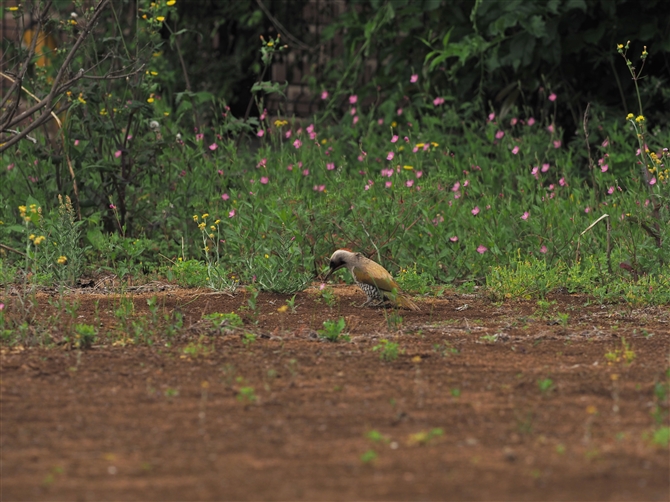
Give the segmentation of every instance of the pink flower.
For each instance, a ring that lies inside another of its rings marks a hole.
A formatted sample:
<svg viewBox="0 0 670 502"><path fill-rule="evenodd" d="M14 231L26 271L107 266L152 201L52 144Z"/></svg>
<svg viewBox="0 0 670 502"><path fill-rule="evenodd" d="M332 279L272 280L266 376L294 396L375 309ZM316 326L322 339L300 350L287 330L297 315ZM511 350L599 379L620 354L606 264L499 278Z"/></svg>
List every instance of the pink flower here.
<svg viewBox="0 0 670 502"><path fill-rule="evenodd" d="M262 177L261 176L260 183L266 185L264 184L268 184L269 180L269 178L267 177Z"/></svg>
<svg viewBox="0 0 670 502"><path fill-rule="evenodd" d="M560 178L559 181L559 185L562 186L566 186L567 184L564 178Z"/></svg>
<svg viewBox="0 0 670 502"><path fill-rule="evenodd" d="M390 188L392 186L392 182L391 181L387 181L386 183L385 181L385 186L386 188Z"/></svg>
<svg viewBox="0 0 670 502"><path fill-rule="evenodd" d="M442 105L445 101L443 97L436 97L433 101L434 106L438 106Z"/></svg>
<svg viewBox="0 0 670 502"><path fill-rule="evenodd" d="M224 173L224 171L220 169L216 172L218 172L218 174L222 176Z"/></svg>
<svg viewBox="0 0 670 502"><path fill-rule="evenodd" d="M292 131L291 130L287 130L285 134L285 138L288 139L291 137L292 133Z"/></svg>
<svg viewBox="0 0 670 502"><path fill-rule="evenodd" d="M392 143L396 143L398 140L398 135L393 135L391 141Z"/></svg>
<svg viewBox="0 0 670 502"><path fill-rule="evenodd" d="M74 146L78 146L80 141L77 139L75 140L74 141Z"/></svg>
<svg viewBox="0 0 670 502"><path fill-rule="evenodd" d="M267 158L264 158L260 160L256 166L256 168L265 167L267 162Z"/></svg>
<svg viewBox="0 0 670 502"><path fill-rule="evenodd" d="M227 193L223 193L221 196L221 198L225 201L229 199L230 197Z"/></svg>
<svg viewBox="0 0 670 502"><path fill-rule="evenodd" d="M15 163L12 163L7 166L7 170L10 171L15 167Z"/></svg>
<svg viewBox="0 0 670 502"><path fill-rule="evenodd" d="M528 219L530 215L528 211L527 211L522 214L521 219L526 220Z"/></svg>
<svg viewBox="0 0 670 502"><path fill-rule="evenodd" d="M111 209L116 209L116 206L112 203L110 203L109 206Z"/></svg>
<svg viewBox="0 0 670 502"><path fill-rule="evenodd" d="M365 157L364 155L360 154L357 158L357 159L359 162L363 162L363 161Z"/></svg>
<svg viewBox="0 0 670 502"><path fill-rule="evenodd" d="M520 147L516 146L512 149L512 153L515 155L518 154L519 150L519 148Z"/></svg>
<svg viewBox="0 0 670 502"><path fill-rule="evenodd" d="M398 108L397 110L397 114L398 116L402 115L403 111L403 109L402 108Z"/></svg>
<svg viewBox="0 0 670 502"><path fill-rule="evenodd" d="M204 138L204 133L199 133L194 137L196 137L196 141L202 141Z"/></svg>
<svg viewBox="0 0 670 502"><path fill-rule="evenodd" d="M379 126L380 125L383 125L384 121L384 119L383 118L379 118L377 122Z"/></svg>
<svg viewBox="0 0 670 502"><path fill-rule="evenodd" d="M555 130L554 125L552 124L547 127L547 129L548 131L553 134Z"/></svg>
<svg viewBox="0 0 670 502"><path fill-rule="evenodd" d="M354 116L355 114L356 116L356 107L352 107L350 110L350 115Z"/></svg>
<svg viewBox="0 0 670 502"><path fill-rule="evenodd" d="M555 186L554 184L550 184L548 188L549 192L550 191L554 190Z"/></svg>
<svg viewBox="0 0 670 502"><path fill-rule="evenodd" d="M215 143L214 143L210 145L209 148L212 151L216 150L218 147L219 146Z"/></svg>
<svg viewBox="0 0 670 502"><path fill-rule="evenodd" d="M387 160L391 161L394 157L394 152L389 152L387 156Z"/></svg>
<svg viewBox="0 0 670 502"><path fill-rule="evenodd" d="M561 141L559 140L555 140L554 142L553 140L553 145L555 149L556 149L560 148L561 144Z"/></svg>
<svg viewBox="0 0 670 502"><path fill-rule="evenodd" d="M615 189L613 186L610 186L608 189L607 193L610 195L614 193Z"/></svg>
<svg viewBox="0 0 670 502"><path fill-rule="evenodd" d="M451 191L456 192L460 189L460 185L461 186L459 181L457 181L453 186L451 189Z"/></svg>
<svg viewBox="0 0 670 502"><path fill-rule="evenodd" d="M359 122L359 118L358 116L354 116L352 122L353 125L357 124L358 120Z"/></svg>
<svg viewBox="0 0 670 502"><path fill-rule="evenodd" d="M542 165L541 172L546 172L550 169L550 165L549 163L545 163Z"/></svg>
<svg viewBox="0 0 670 502"><path fill-rule="evenodd" d="M304 176L308 176L309 174L309 169L304 169L302 172L302 173Z"/></svg>
<svg viewBox="0 0 670 502"><path fill-rule="evenodd" d="M479 245L477 249L477 251L479 254L483 254L488 250L485 246L481 245Z"/></svg>
<svg viewBox="0 0 670 502"><path fill-rule="evenodd" d="M264 135L264 131L265 130L261 129L257 132L257 137L263 137Z"/></svg>
<svg viewBox="0 0 670 502"><path fill-rule="evenodd" d="M381 170L381 175L384 177L390 177L392 176L394 171L393 170L392 168L388 168L387 170L386 168Z"/></svg>
<svg viewBox="0 0 670 502"><path fill-rule="evenodd" d="M655 185L657 180L656 181L656 177L651 177L653 178L649 181L649 185Z"/></svg>
<svg viewBox="0 0 670 502"><path fill-rule="evenodd" d="M407 187L412 187L414 183L414 181L412 180L407 180L406 183L405 183Z"/></svg>
<svg viewBox="0 0 670 502"><path fill-rule="evenodd" d="M505 134L504 131L500 130L498 130L495 135L495 138L498 139L498 140L503 138Z"/></svg>
<svg viewBox="0 0 670 502"><path fill-rule="evenodd" d="M469 186L469 180L465 180L463 184L463 187L465 187Z"/></svg>
<svg viewBox="0 0 670 502"><path fill-rule="evenodd" d="M297 137L293 143L293 146L297 149L299 149L302 145L302 141L299 139Z"/></svg>
<svg viewBox="0 0 670 502"><path fill-rule="evenodd" d="M4 309L5 305L4 303L0 303L0 311L2 311Z"/></svg>
<svg viewBox="0 0 670 502"><path fill-rule="evenodd" d="M422 177L423 174L422 171L417 171L416 170L415 175L417 179Z"/></svg>
<svg viewBox="0 0 670 502"><path fill-rule="evenodd" d="M326 164L327 170L334 170L335 168L335 164L333 163L328 163Z"/></svg>
<svg viewBox="0 0 670 502"><path fill-rule="evenodd" d="M495 118L495 112L494 114L493 112L488 115L488 121L490 122L494 120Z"/></svg>
<svg viewBox="0 0 670 502"><path fill-rule="evenodd" d="M229 218L233 218L234 217L236 213L235 209L233 209L229 211L228 216Z"/></svg>
<svg viewBox="0 0 670 502"><path fill-rule="evenodd" d="M587 206L584 210L585 213L589 213L590 212L590 208Z"/></svg>
<svg viewBox="0 0 670 502"><path fill-rule="evenodd" d="M471 211L472 214L476 216L480 211L479 207L477 206L475 206Z"/></svg>
<svg viewBox="0 0 670 502"><path fill-rule="evenodd" d="M422 149L423 151L427 151L429 149L430 145L427 143L425 144L424 145Z"/></svg>
<svg viewBox="0 0 670 502"><path fill-rule="evenodd" d="M605 173L606 172L608 171L608 164L601 164L601 172Z"/></svg>
<svg viewBox="0 0 670 502"><path fill-rule="evenodd" d="M548 97L549 100L553 102L557 99L557 97L555 93L551 93Z"/></svg>
<svg viewBox="0 0 670 502"><path fill-rule="evenodd" d="M532 168L531 174L537 179L539 178L538 174L539 168L536 166Z"/></svg>
<svg viewBox="0 0 670 502"><path fill-rule="evenodd" d="M313 190L319 192L323 192L325 189L325 185L314 185Z"/></svg>
<svg viewBox="0 0 670 502"><path fill-rule="evenodd" d="M604 147L608 147L609 145L609 138L607 138L602 142L601 146Z"/></svg>
<svg viewBox="0 0 670 502"><path fill-rule="evenodd" d="M510 126L515 126L517 124L518 120L517 118L512 118L510 121Z"/></svg>
<svg viewBox="0 0 670 502"><path fill-rule="evenodd" d="M451 236L449 240L452 242L456 242L460 239L456 236Z"/></svg>
<svg viewBox="0 0 670 502"><path fill-rule="evenodd" d="M536 120L532 117L530 117L527 121L527 125L530 126L534 125L535 121Z"/></svg>
<svg viewBox="0 0 670 502"><path fill-rule="evenodd" d="M115 158L117 158L121 156L122 155L122 151L121 150L117 150L114 154Z"/></svg>
<svg viewBox="0 0 670 502"><path fill-rule="evenodd" d="M322 100L326 100L329 96L329 95L328 91L324 90L321 94L321 98Z"/></svg>
<svg viewBox="0 0 670 502"><path fill-rule="evenodd" d="M539 251L544 254L544 253L548 253L546 252L548 251L546 246L544 245L542 245Z"/></svg>
<svg viewBox="0 0 670 502"><path fill-rule="evenodd" d="M410 78L410 82L412 83L416 83L418 80L418 74L412 74Z"/></svg>
<svg viewBox="0 0 670 502"><path fill-rule="evenodd" d="M351 95L349 98L349 103L353 105L354 104L357 102L357 95Z"/></svg>

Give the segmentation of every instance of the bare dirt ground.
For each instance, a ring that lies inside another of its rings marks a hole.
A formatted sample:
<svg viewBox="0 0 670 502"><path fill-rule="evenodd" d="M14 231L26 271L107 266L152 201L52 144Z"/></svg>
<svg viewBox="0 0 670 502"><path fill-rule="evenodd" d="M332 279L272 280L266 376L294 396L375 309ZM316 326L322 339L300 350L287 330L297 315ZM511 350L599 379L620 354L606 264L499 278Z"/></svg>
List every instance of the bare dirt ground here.
<svg viewBox="0 0 670 502"><path fill-rule="evenodd" d="M601 307L582 296L559 295L544 317L534 301L495 304L475 295L454 295L420 301L421 312L400 311L402 322L396 330L383 308L354 308L364 297L356 289L335 287L340 302L330 310L313 290L296 295L296 314L277 312L288 297L260 293L257 325L251 312L239 310L247 302L243 291L234 297L186 289L133 295L137 313L146 312L146 299L156 294L161 311L181 310L187 326L195 325L204 313L237 311L257 340L245 340L243 332L212 335L189 329L169 343L112 345L103 341L87 349L1 347L1 500L669 500L669 450L653 443L649 435L659 427L651 412L667 413L667 402L655 397L654 385L666 382L670 334L670 307L632 309L619 305ZM114 295L79 295L78 322L92 323L98 315L102 333L112 328ZM351 342L328 343L316 335L324 320L345 317ZM380 360L381 339L398 344L401 353L392 361ZM635 358L608 363L605 355L622 351L624 336ZM45 319L54 312L46 294L38 297ZM558 313L570 314L566 325L555 322Z"/></svg>

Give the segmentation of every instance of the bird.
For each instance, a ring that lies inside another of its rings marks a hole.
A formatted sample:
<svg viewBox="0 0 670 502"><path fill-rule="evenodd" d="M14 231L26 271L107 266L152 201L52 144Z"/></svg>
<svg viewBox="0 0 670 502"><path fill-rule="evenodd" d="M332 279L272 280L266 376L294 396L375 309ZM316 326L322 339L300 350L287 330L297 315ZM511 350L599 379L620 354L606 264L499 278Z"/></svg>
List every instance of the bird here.
<svg viewBox="0 0 670 502"><path fill-rule="evenodd" d="M350 271L356 283L367 296L367 300L360 306L373 305L380 305L387 299L394 305L416 311L420 310L417 304L410 299L401 289L390 273L382 266L359 253L346 249L338 249L331 255L329 266L330 268L324 280L325 282L336 271L345 267Z"/></svg>

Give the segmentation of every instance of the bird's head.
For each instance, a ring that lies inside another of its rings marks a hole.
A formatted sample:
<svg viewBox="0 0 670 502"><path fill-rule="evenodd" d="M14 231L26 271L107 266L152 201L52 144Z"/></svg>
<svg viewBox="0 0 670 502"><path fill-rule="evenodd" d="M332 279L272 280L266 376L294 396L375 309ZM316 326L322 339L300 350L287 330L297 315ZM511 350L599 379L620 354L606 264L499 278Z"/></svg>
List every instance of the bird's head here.
<svg viewBox="0 0 670 502"><path fill-rule="evenodd" d="M329 270L325 278L324 277L324 282L336 271L344 267L348 267L356 256L356 254L346 249L339 249L333 253L330 259L329 266Z"/></svg>

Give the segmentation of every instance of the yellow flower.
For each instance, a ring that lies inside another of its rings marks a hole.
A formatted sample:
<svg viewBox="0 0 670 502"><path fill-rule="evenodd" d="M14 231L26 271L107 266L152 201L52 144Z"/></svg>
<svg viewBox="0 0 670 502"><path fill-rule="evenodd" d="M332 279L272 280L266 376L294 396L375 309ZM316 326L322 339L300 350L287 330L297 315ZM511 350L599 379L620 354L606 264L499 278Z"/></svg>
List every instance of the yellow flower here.
<svg viewBox="0 0 670 502"><path fill-rule="evenodd" d="M198 228L202 230L203 229L205 228L206 224L203 222L199 224L198 227Z"/></svg>
<svg viewBox="0 0 670 502"><path fill-rule="evenodd" d="M157 76L158 74L159 73L155 71L151 71L150 74L153 76Z"/></svg>
<svg viewBox="0 0 670 502"><path fill-rule="evenodd" d="M209 246L206 246L203 248L206 253L208 253L210 249Z"/></svg>
<svg viewBox="0 0 670 502"><path fill-rule="evenodd" d="M210 233L209 236L210 239L214 239L214 237L215 237L213 233Z"/></svg>
<svg viewBox="0 0 670 502"><path fill-rule="evenodd" d="M272 47L274 46L274 42L273 41L269 41L267 44L268 47Z"/></svg>
<svg viewBox="0 0 670 502"><path fill-rule="evenodd" d="M101 109L99 113L104 116L105 115L107 115L107 112L105 108Z"/></svg>
<svg viewBox="0 0 670 502"><path fill-rule="evenodd" d="M212 231L216 230L216 227L213 225L211 225L210 228Z"/></svg>
<svg viewBox="0 0 670 502"><path fill-rule="evenodd" d="M413 166L409 165L403 165L403 169L408 170L412 170L414 169Z"/></svg>
<svg viewBox="0 0 670 502"><path fill-rule="evenodd" d="M63 255L61 256L59 256L57 260L57 263L62 265L66 263L67 261L67 257Z"/></svg>
<svg viewBox="0 0 670 502"><path fill-rule="evenodd" d="M9 11L16 11L20 8L17 6L11 6L13 7L9 7Z"/></svg>
<svg viewBox="0 0 670 502"><path fill-rule="evenodd" d="M266 259L269 259L269 255L267 254L264 255Z"/></svg>
<svg viewBox="0 0 670 502"><path fill-rule="evenodd" d="M26 206L18 206L19 212L20 210L20 215L23 216L25 215L27 209Z"/></svg>
<svg viewBox="0 0 670 502"><path fill-rule="evenodd" d="M166 19L165 18L164 16L157 16L156 19L157 21L162 22Z"/></svg>
<svg viewBox="0 0 670 502"><path fill-rule="evenodd" d="M154 102L154 98L153 97L149 97L147 100L148 103L152 103Z"/></svg>
<svg viewBox="0 0 670 502"><path fill-rule="evenodd" d="M34 244L36 245L40 245L45 239L45 237L43 236L39 236L34 239Z"/></svg>
<svg viewBox="0 0 670 502"><path fill-rule="evenodd" d="M645 117L641 115L640 115L635 118L636 123L637 122L640 123L644 121L645 121Z"/></svg>
<svg viewBox="0 0 670 502"><path fill-rule="evenodd" d="M288 311L288 307L287 305L283 305L277 309L278 312L283 313L287 312Z"/></svg>
<svg viewBox="0 0 670 502"><path fill-rule="evenodd" d="M170 115L170 112L166 112L168 111L164 112L163 113L165 117L166 115L166 117Z"/></svg>
<svg viewBox="0 0 670 502"><path fill-rule="evenodd" d="M221 220L217 219L218 220L215 220L214 224L217 225L219 224Z"/></svg>
<svg viewBox="0 0 670 502"><path fill-rule="evenodd" d="M78 101L82 103L82 104L86 104L86 100L83 98L81 94L80 94L78 98Z"/></svg>
<svg viewBox="0 0 670 502"><path fill-rule="evenodd" d="M176 1L177 0L168 0L166 3L167 6L170 6L175 5Z"/></svg>
<svg viewBox="0 0 670 502"><path fill-rule="evenodd" d="M631 113L629 113L628 115L627 113L626 120L630 120L634 118L634 115Z"/></svg>
<svg viewBox="0 0 670 502"><path fill-rule="evenodd" d="M327 138L326 140L325 138L321 140L321 144L325 145L326 143L327 145Z"/></svg>
<svg viewBox="0 0 670 502"><path fill-rule="evenodd" d="M617 44L617 49L623 49L624 45L622 44Z"/></svg>
<svg viewBox="0 0 670 502"><path fill-rule="evenodd" d="M401 145L398 149L399 152L404 151L404 145Z"/></svg>
<svg viewBox="0 0 670 502"><path fill-rule="evenodd" d="M34 240L36 236L33 234L32 233L29 237L29 240L33 241Z"/></svg>
<svg viewBox="0 0 670 502"><path fill-rule="evenodd" d="M417 143L416 146L418 148L423 148L425 145L425 143Z"/></svg>
<svg viewBox="0 0 670 502"><path fill-rule="evenodd" d="M209 215L208 213L204 213L202 216L203 219L205 219L210 216Z"/></svg>
<svg viewBox="0 0 670 502"><path fill-rule="evenodd" d="M397 123L398 122L394 121L391 123L391 127L393 128L397 127Z"/></svg>
<svg viewBox="0 0 670 502"><path fill-rule="evenodd" d="M435 148L439 146L440 145L436 142L431 142L431 145Z"/></svg>
<svg viewBox="0 0 670 502"><path fill-rule="evenodd" d="M193 219L196 223L198 221L199 217L198 215L193 215Z"/></svg>

